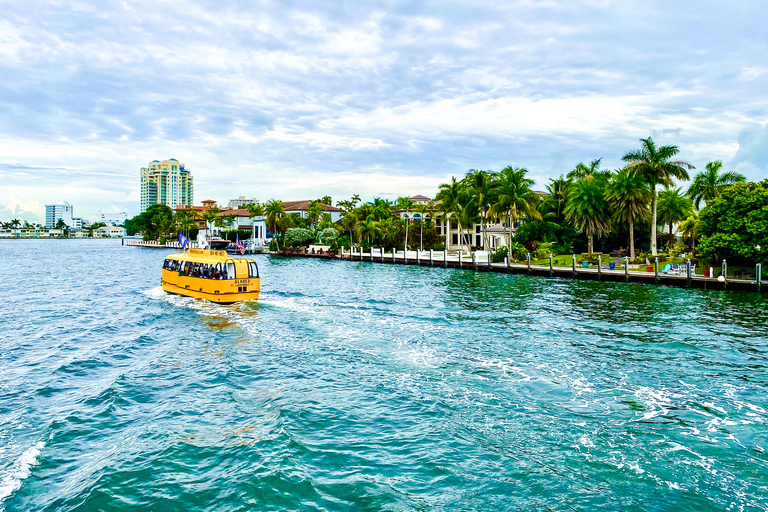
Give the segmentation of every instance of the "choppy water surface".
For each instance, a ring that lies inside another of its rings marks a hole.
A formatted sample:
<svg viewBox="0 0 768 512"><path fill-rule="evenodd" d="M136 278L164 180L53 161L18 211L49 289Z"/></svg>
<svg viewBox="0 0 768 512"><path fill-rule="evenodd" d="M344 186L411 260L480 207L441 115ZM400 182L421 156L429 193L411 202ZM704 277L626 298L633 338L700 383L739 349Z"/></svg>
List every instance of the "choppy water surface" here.
<svg viewBox="0 0 768 512"><path fill-rule="evenodd" d="M261 301L224 307L164 294L158 285L164 251L121 247L118 241L1 241L0 248L0 508L6 511L175 510L638 510L768 510L768 310L766 296L633 285L557 280L402 266L257 257L263 278Z"/></svg>

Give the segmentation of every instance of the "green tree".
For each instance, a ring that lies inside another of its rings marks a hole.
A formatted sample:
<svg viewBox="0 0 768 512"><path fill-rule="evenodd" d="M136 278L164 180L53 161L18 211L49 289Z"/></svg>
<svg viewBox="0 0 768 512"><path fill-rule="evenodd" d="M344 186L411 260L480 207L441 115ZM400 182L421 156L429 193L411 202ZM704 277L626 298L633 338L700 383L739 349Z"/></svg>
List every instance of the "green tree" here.
<svg viewBox="0 0 768 512"><path fill-rule="evenodd" d="M627 168L634 174L644 179L649 185L651 193L651 233L650 244L652 254L657 254L656 232L657 228L657 201L656 186L660 184L669 187L673 185L672 178L684 180L690 179L686 169L694 169L692 165L684 161L678 160L672 160L679 152L678 147L673 145L657 147L650 136L646 139L640 139L641 145L639 149L627 152L621 159L627 163Z"/></svg>
<svg viewBox="0 0 768 512"><path fill-rule="evenodd" d="M471 233L469 236L469 240L467 240L463 233L463 227L473 226L478 220L478 208L476 202L476 197L469 196L465 196L465 201L459 203L455 209L455 217L458 223L459 241L459 245L463 248L464 243L466 240L470 246L471 244Z"/></svg>
<svg viewBox="0 0 768 512"><path fill-rule="evenodd" d="M292 227L285 230L284 246L293 248L304 247L311 243L314 239L314 235L311 229L299 227Z"/></svg>
<svg viewBox="0 0 768 512"><path fill-rule="evenodd" d="M281 230L281 221L286 217L284 206L281 201L274 199L270 199L265 205L266 225L267 229L275 235L278 251L280 248L277 238Z"/></svg>
<svg viewBox="0 0 768 512"><path fill-rule="evenodd" d="M647 220L650 216L649 204L651 199L651 194L648 186L642 178L633 174L627 169L623 169L616 174L612 178L606 185L605 195L614 214L614 218L620 222L627 222L629 229L629 257L635 259L634 230L635 222L639 220Z"/></svg>
<svg viewBox="0 0 768 512"><path fill-rule="evenodd" d="M669 224L669 239L670 248L673 244L673 238L672 227L674 223L683 221L688 217L693 214L693 204L691 200L683 194L681 188L671 188L660 192L658 199L658 220L664 224Z"/></svg>
<svg viewBox="0 0 768 512"><path fill-rule="evenodd" d="M219 217L221 210L218 206L213 205L202 212L201 217L206 223L208 234L212 234L212 229L215 224L219 221Z"/></svg>
<svg viewBox="0 0 768 512"><path fill-rule="evenodd" d="M408 241L408 231L410 223L410 212L413 208L415 203L407 197L399 197L396 202L396 207L400 209L405 210L406 214L405 221L405 231L404 250L407 251L409 246Z"/></svg>
<svg viewBox="0 0 768 512"><path fill-rule="evenodd" d="M508 241L508 253L511 254L512 240L511 232L517 222L522 217L534 220L543 220L537 208L540 202L540 196L531 189L534 183L532 179L525 177L528 171L524 168L516 168L508 166L499 173L495 185L495 202L490 209L490 213L496 216L505 217L510 228L510 235Z"/></svg>
<svg viewBox="0 0 768 512"><path fill-rule="evenodd" d="M768 179L758 183L750 182L738 183L721 191L721 194L705 206L700 213L701 226L698 232L701 236L699 248L702 254L712 263L717 263L724 258L735 264L752 264L759 262L765 265L768 261Z"/></svg>
<svg viewBox="0 0 768 512"><path fill-rule="evenodd" d="M729 172L719 173L723 165L722 161L718 160L706 164L706 170L698 173L694 177L690 186L688 189L687 194L695 204L696 209L700 209L700 205L701 201L708 203L718 197L724 188L736 183L745 182L746 178L739 173L733 171Z"/></svg>
<svg viewBox="0 0 768 512"><path fill-rule="evenodd" d="M190 210L178 210L174 215L174 219L176 223L180 230L188 236L191 228L195 226L193 214Z"/></svg>
<svg viewBox="0 0 768 512"><path fill-rule="evenodd" d="M366 237L369 243L374 239L382 234L382 232L378 224L374 219L373 215L369 215L365 221L358 223L356 231L360 241L364 237Z"/></svg>
<svg viewBox="0 0 768 512"><path fill-rule="evenodd" d="M680 226L684 239L687 238L691 241L691 247L694 252L695 250L695 240L699 231L701 223L700 219L695 214L690 216L681 223Z"/></svg>
<svg viewBox="0 0 768 512"><path fill-rule="evenodd" d="M256 217L264 216L265 212L264 205L251 203L249 203L244 205L244 207L249 213L249 219Z"/></svg>
<svg viewBox="0 0 768 512"><path fill-rule="evenodd" d="M87 229L90 238L93 238L93 232L107 225L104 223L97 222L97 223L90 224L86 229Z"/></svg>
<svg viewBox="0 0 768 512"><path fill-rule="evenodd" d="M326 195L316 201L318 202L327 205L332 205L333 203L331 196Z"/></svg>
<svg viewBox="0 0 768 512"><path fill-rule="evenodd" d="M554 222L561 222L563 219L562 214L566 200L566 190L568 182L562 175L556 179L550 179L550 184L546 185L546 189L549 195L550 199L556 207L555 210Z"/></svg>
<svg viewBox="0 0 768 512"><path fill-rule="evenodd" d="M481 236L483 243L483 249L487 248L486 231L486 224L490 209L493 202L493 193L492 174L487 171L471 169L462 181L467 190L473 195L475 205L478 209L477 214L479 218L481 226Z"/></svg>
<svg viewBox="0 0 768 512"><path fill-rule="evenodd" d="M415 208L416 212L419 213L420 219L419 223L420 231L420 239L419 250L423 250L423 239L425 219L427 215L433 207L431 202L429 203L416 203Z"/></svg>
<svg viewBox="0 0 768 512"><path fill-rule="evenodd" d="M455 177L452 177L451 182L447 184L441 184L435 200L440 202L440 208L444 214L446 226L446 237L450 241L451 231L451 218L455 218L463 198L465 195L464 188L461 182L457 181ZM461 246L461 232L459 232L459 243Z"/></svg>
<svg viewBox="0 0 768 512"><path fill-rule="evenodd" d="M606 234L609 230L610 208L605 196L604 181L594 176L590 176L575 182L569 187L568 198L565 210L566 218L575 226L586 231L588 244L588 253L593 254L593 236Z"/></svg>
<svg viewBox="0 0 768 512"><path fill-rule="evenodd" d="M69 235L69 226L65 223L63 219L59 219L55 225L55 229L61 230L62 234L59 235L65 237L66 239ZM12 224L15 222L17 227L20 224L18 219L13 219Z"/></svg>
<svg viewBox="0 0 768 512"><path fill-rule="evenodd" d="M586 178L603 174L599 169L602 159L601 157L590 162L589 166L582 163L578 163L573 170L566 175L566 178L571 181L578 181Z"/></svg>

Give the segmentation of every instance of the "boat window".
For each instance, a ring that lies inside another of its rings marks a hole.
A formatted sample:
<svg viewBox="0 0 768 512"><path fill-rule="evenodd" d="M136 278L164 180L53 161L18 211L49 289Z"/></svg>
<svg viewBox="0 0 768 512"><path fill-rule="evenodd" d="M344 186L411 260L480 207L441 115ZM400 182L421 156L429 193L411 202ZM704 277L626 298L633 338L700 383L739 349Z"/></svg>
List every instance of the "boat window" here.
<svg viewBox="0 0 768 512"><path fill-rule="evenodd" d="M248 263L249 269L249 276L254 278L258 278L259 277L258 270L256 263L252 261Z"/></svg>
<svg viewBox="0 0 768 512"><path fill-rule="evenodd" d="M235 279L236 275L235 274L235 267L234 262L228 262L226 265L226 274L225 278L228 279Z"/></svg>

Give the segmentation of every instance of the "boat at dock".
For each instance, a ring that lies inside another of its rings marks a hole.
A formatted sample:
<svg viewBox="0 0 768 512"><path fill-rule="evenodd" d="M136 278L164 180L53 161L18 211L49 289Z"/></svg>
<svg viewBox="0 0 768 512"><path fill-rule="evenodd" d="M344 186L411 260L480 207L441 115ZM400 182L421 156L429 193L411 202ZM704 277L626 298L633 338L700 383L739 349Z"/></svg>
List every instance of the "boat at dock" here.
<svg viewBox="0 0 768 512"><path fill-rule="evenodd" d="M258 299L260 290L260 278L257 264L254 260L245 258L234 258L225 251L208 249L188 249L187 251L168 255L164 261L161 281L162 289L169 293L198 298L221 304L225 304Z"/></svg>

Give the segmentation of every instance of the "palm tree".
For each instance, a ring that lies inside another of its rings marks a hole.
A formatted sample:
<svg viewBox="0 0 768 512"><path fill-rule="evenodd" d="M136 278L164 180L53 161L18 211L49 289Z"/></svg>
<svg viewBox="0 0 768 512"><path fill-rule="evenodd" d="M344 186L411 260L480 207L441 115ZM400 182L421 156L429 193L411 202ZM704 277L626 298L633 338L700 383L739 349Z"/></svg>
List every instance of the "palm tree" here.
<svg viewBox="0 0 768 512"><path fill-rule="evenodd" d="M528 171L524 168L516 168L509 166L501 170L495 183L496 200L490 209L490 213L496 216L506 216L508 225L510 229L510 235L508 239L508 253L511 254L512 240L512 230L516 222L523 216L541 221L541 215L537 208L540 202L540 196L531 189L534 183L532 179L525 177Z"/></svg>
<svg viewBox="0 0 768 512"><path fill-rule="evenodd" d="M264 216L264 206L260 204L248 203L242 206L249 212L249 219L259 216Z"/></svg>
<svg viewBox="0 0 768 512"><path fill-rule="evenodd" d="M416 211L420 216L420 250L423 251L423 230L425 219L426 214L433 208L432 202L428 203L418 203L414 206Z"/></svg>
<svg viewBox="0 0 768 512"><path fill-rule="evenodd" d="M406 214L405 221L406 219L405 232L404 251L407 251L408 247L408 230L410 222L410 210L412 210L415 204L412 200L406 197L400 197L397 199L396 206L397 208L402 209L406 211Z"/></svg>
<svg viewBox="0 0 768 512"><path fill-rule="evenodd" d="M190 229L195 225L192 212L189 210L180 210L175 213L174 217L177 224L180 230L188 237Z"/></svg>
<svg viewBox="0 0 768 512"><path fill-rule="evenodd" d="M633 174L627 169L621 169L608 183L606 187L606 198L614 212L614 217L620 221L627 221L629 226L629 258L635 258L634 237L634 224L636 220L646 220L651 216L648 206L651 194L648 186L643 179Z"/></svg>
<svg viewBox="0 0 768 512"><path fill-rule="evenodd" d="M723 164L722 160L706 163L706 171L699 172L693 179L689 188L687 194L694 202L696 209L700 209L700 204L702 200L707 204L719 196L724 188L733 184L746 181L746 177L739 173L731 171L720 174Z"/></svg>
<svg viewBox="0 0 768 512"><path fill-rule="evenodd" d="M266 222L266 226L269 231L275 234L275 238L278 250L279 250L279 240L277 236L280 230L280 221L285 217L286 217L283 203L281 201L274 199L270 199L265 205L264 213L267 217Z"/></svg>
<svg viewBox="0 0 768 512"><path fill-rule="evenodd" d="M21 223L20 219L14 218L9 223L10 227L14 229L18 229L20 227ZM60 223L64 224L64 227L58 227L58 222L57 225L57 229L65 229L63 228L67 226L66 225L62 219L58 219Z"/></svg>
<svg viewBox="0 0 768 512"><path fill-rule="evenodd" d="M446 226L446 240L450 240L450 226L451 224L449 216L455 214L464 194L464 188L461 182L457 181L453 176L450 184L441 184L435 200L441 202L440 208L444 214Z"/></svg>
<svg viewBox="0 0 768 512"><path fill-rule="evenodd" d="M489 211L492 204L492 183L491 176L487 171L471 169L466 175L463 182L467 190L471 191L475 199L481 224L481 229L483 244L484 251L487 245L486 236L486 222Z"/></svg>
<svg viewBox="0 0 768 512"><path fill-rule="evenodd" d="M373 237L379 236L383 233L378 224L374 219L373 215L369 215L365 221L358 223L357 228L357 233L359 238L362 239L362 237L367 237L369 244L371 243Z"/></svg>
<svg viewBox="0 0 768 512"><path fill-rule="evenodd" d="M476 201L476 197L463 196L464 201L457 204L454 211L455 217L458 223L459 241L460 247L463 247L464 236L463 235L463 227L471 226L477 222L478 218L478 209ZM470 233L469 245L471 245L471 235Z"/></svg>
<svg viewBox="0 0 768 512"><path fill-rule="evenodd" d="M609 205L605 195L603 181L594 176L576 181L569 189L568 199L565 209L566 218L575 226L586 231L588 242L588 253L593 254L593 237L596 233L599 236L608 232L610 214Z"/></svg>
<svg viewBox="0 0 768 512"><path fill-rule="evenodd" d="M660 222L669 224L669 243L671 248L673 238L672 227L675 222L683 221L693 214L693 202L683 194L681 188L671 188L660 192L658 199L658 216Z"/></svg>
<svg viewBox="0 0 768 512"><path fill-rule="evenodd" d="M685 168L694 169L692 165L684 161L671 161L679 152L678 146L661 146L657 148L652 138L648 137L647 139L640 139L641 149L627 152L621 159L628 163L627 167L633 174L642 178L649 184L651 193L651 237L650 242L652 254L657 254L656 232L657 218L657 203L656 186L660 184L668 187L673 185L672 178L684 180L690 180L689 176Z"/></svg>
<svg viewBox="0 0 768 512"><path fill-rule="evenodd" d="M556 204L556 220L560 222L561 218L562 208L564 207L566 199L566 189L568 182L562 175L556 179L550 179L550 184L546 185L546 190Z"/></svg>
<svg viewBox="0 0 768 512"><path fill-rule="evenodd" d="M578 163L573 170L566 175L567 180L576 181L600 174L599 168L601 163L602 158L598 158L590 162L589 166L582 163Z"/></svg>
<svg viewBox="0 0 768 512"><path fill-rule="evenodd" d="M680 229L682 230L683 238L688 237L691 241L691 247L694 252L695 250L695 241L696 235L700 227L701 221L696 214L690 216L680 224Z"/></svg>

